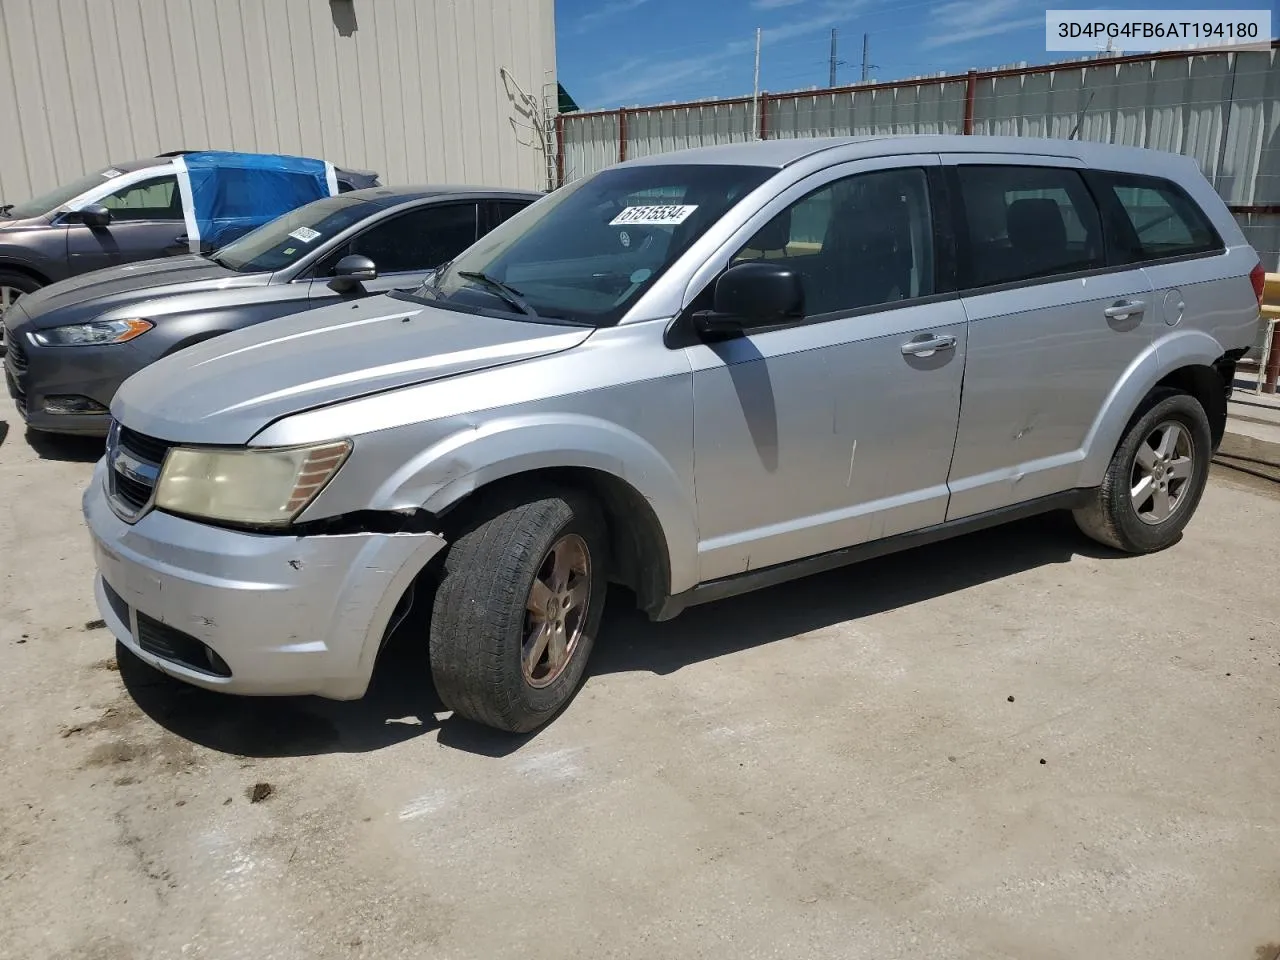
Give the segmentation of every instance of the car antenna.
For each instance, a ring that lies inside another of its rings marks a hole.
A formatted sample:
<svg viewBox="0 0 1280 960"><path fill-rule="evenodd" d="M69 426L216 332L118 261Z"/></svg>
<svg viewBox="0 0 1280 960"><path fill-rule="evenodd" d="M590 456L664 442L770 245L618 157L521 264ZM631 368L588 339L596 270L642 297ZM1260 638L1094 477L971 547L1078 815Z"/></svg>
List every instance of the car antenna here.
<svg viewBox="0 0 1280 960"><path fill-rule="evenodd" d="M1096 91L1091 91L1085 105L1079 112L1076 123L1067 140L1075 140L1082 126L1084 117L1091 103Z"/></svg>

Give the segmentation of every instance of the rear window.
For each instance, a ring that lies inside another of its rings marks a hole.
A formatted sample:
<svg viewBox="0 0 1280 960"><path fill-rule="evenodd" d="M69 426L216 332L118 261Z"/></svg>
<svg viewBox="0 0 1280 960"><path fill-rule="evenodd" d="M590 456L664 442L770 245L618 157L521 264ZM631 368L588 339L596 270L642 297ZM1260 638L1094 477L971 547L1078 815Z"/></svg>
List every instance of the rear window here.
<svg viewBox="0 0 1280 960"><path fill-rule="evenodd" d="M1223 249L1222 241L1202 210L1179 186L1167 180L1139 175L1100 172L1093 175L1100 191L1104 191L1115 200L1119 213L1112 219L1112 261L1118 263L1132 263L1213 252Z"/></svg>
<svg viewBox="0 0 1280 960"><path fill-rule="evenodd" d="M1036 166L963 165L956 168L964 212L964 228L967 233L965 287L972 288L1053 277L1101 267L1105 264L1100 215L1084 180L1076 170Z"/></svg>

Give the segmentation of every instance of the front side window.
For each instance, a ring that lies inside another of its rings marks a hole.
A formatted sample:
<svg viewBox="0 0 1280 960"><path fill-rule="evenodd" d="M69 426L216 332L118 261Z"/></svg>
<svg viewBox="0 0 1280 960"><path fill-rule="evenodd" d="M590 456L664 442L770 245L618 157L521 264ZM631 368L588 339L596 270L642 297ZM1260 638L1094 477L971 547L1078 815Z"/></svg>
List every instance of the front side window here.
<svg viewBox="0 0 1280 960"><path fill-rule="evenodd" d="M783 262L799 273L805 290L805 314L812 316L853 310L926 296L935 292L933 233L926 173L922 169L904 168L855 175L826 185L783 210L752 237L732 261L763 259Z"/></svg>
<svg viewBox="0 0 1280 960"><path fill-rule="evenodd" d="M1105 266L1099 212L1079 172L1069 169L1033 166L962 165L956 168L964 213L963 230L967 233L965 287L972 288L1046 278Z"/></svg>
<svg viewBox="0 0 1280 960"><path fill-rule="evenodd" d="M100 203L112 212L112 221L180 221L184 219L176 176L165 176L143 181L117 191L102 199Z"/></svg>
<svg viewBox="0 0 1280 960"><path fill-rule="evenodd" d="M369 257L382 274L430 270L455 257L475 241L477 229L477 206L473 203L441 204L419 208L378 223L352 240L344 252Z"/></svg>
<svg viewBox="0 0 1280 960"><path fill-rule="evenodd" d="M210 258L225 267L240 272L274 272L295 263L343 231L375 212L376 208L366 200L339 195L313 201L267 223L217 250Z"/></svg>
<svg viewBox="0 0 1280 960"><path fill-rule="evenodd" d="M1222 248L1222 242L1205 215L1180 187L1163 179L1119 173L1096 173L1096 178L1102 189L1109 190L1125 216L1115 225L1113 243L1117 263L1130 263L1211 252Z"/></svg>
<svg viewBox="0 0 1280 960"><path fill-rule="evenodd" d="M558 190L532 205L525 215L507 221L472 246L411 296L446 308L472 312L487 311L602 326L616 323L673 262L740 200L775 173L773 169L730 165L656 163L612 168Z"/></svg>

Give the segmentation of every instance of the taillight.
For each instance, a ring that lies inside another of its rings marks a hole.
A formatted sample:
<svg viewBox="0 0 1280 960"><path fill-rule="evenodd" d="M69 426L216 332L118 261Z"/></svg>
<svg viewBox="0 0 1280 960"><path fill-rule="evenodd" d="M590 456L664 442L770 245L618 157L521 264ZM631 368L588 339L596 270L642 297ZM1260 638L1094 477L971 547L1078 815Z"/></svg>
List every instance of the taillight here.
<svg viewBox="0 0 1280 960"><path fill-rule="evenodd" d="M1266 278L1265 271L1261 263L1258 263L1253 269L1250 274L1250 278L1260 310L1263 302L1265 283Z"/></svg>

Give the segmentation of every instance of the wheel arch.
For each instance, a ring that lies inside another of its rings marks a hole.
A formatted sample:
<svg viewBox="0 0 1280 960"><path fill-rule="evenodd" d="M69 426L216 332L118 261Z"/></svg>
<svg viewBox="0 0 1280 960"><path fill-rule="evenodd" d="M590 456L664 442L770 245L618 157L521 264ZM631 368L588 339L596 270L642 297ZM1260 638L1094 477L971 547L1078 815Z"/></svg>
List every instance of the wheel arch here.
<svg viewBox="0 0 1280 960"><path fill-rule="evenodd" d="M554 483L581 490L596 499L604 512L620 567L613 576L635 590L641 607L650 612L669 595L691 588L697 580L697 530L692 488L691 448L687 461L671 462L652 444L623 425L589 415L536 413L509 417L450 432L382 478L373 497L361 496L363 504L381 510L421 510L448 526L499 486Z"/></svg>
<svg viewBox="0 0 1280 960"><path fill-rule="evenodd" d="M1233 352L1227 352L1215 338L1201 331L1187 330L1149 345L1131 364L1109 394L1085 441L1085 459L1079 486L1090 487L1100 484L1112 455L1128 427L1141 412L1148 396L1158 387L1170 387L1190 394L1202 404L1209 419L1215 450L1225 430L1227 393L1234 364Z"/></svg>
<svg viewBox="0 0 1280 960"><path fill-rule="evenodd" d="M633 591L639 608L654 616L671 592L671 572L670 553L662 525L650 502L631 484L616 475L597 468L577 466L557 466L529 469L503 475L490 480L446 506L437 514L447 541L492 500L522 490L560 490L585 494L601 508L608 535L610 556L609 579Z"/></svg>
<svg viewBox="0 0 1280 960"><path fill-rule="evenodd" d="M26 263L0 258L0 271L8 271L20 274L28 277L36 282L41 286L46 286L53 282L50 278Z"/></svg>

